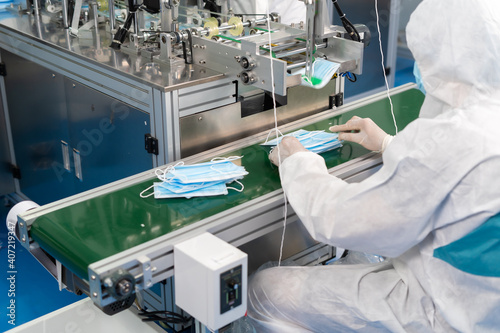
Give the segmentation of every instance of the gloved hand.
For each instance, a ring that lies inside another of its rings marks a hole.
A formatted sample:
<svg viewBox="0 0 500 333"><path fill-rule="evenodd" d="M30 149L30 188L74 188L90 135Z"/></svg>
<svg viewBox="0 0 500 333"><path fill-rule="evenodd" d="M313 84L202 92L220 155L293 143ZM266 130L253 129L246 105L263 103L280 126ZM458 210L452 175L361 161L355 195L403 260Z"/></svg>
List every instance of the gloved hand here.
<svg viewBox="0 0 500 333"><path fill-rule="evenodd" d="M283 138L280 144L276 147L272 149L269 155L269 158L272 163L279 166L279 162L283 163L284 160L295 153L303 151L307 151L297 138L289 136ZM278 154L279 151L279 156Z"/></svg>
<svg viewBox="0 0 500 333"><path fill-rule="evenodd" d="M382 153L392 140L393 136L386 133L369 118L361 118L354 115L346 124L333 126L329 128L330 131L335 132L339 132L339 140L351 141L357 143L370 150Z"/></svg>

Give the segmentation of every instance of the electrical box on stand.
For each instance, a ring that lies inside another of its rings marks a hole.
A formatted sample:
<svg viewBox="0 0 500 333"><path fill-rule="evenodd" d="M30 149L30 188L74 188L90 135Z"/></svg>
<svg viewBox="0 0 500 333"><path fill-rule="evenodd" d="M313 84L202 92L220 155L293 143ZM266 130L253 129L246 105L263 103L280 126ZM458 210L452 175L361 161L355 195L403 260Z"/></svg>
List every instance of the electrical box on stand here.
<svg viewBox="0 0 500 333"><path fill-rule="evenodd" d="M174 268L175 290L175 301L177 305L201 322L211 330L216 330L232 322L245 315L247 307L247 254L207 232L174 246Z"/></svg>

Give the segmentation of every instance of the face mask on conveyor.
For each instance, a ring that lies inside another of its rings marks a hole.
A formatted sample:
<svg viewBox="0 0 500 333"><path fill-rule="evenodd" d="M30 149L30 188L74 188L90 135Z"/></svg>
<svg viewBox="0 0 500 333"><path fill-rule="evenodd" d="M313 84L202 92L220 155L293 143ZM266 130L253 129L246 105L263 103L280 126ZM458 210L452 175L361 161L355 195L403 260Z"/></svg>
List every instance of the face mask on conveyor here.
<svg viewBox="0 0 500 333"><path fill-rule="evenodd" d="M164 169L156 169L155 173L157 177L162 182L157 182L140 193L141 198L145 198L154 195L156 199L165 198L177 198L182 197L186 198L207 196L222 195L228 194L228 189L234 190L240 192L244 190L244 185L238 181L248 174L244 167L236 165L232 161L242 158L237 156L233 156L226 158L215 158L208 162L190 165L186 165L182 162L169 166ZM228 187L225 185L234 182L238 183L241 188ZM151 193L147 193L151 188L155 190Z"/></svg>
<svg viewBox="0 0 500 333"><path fill-rule="evenodd" d="M315 153L321 153L338 148L342 146L341 142L338 139L338 134L321 131L309 131L302 129L296 131L277 138L267 141L260 145L265 146L269 146L273 147L280 143L283 137L288 136L292 136L298 139L301 144L307 149Z"/></svg>

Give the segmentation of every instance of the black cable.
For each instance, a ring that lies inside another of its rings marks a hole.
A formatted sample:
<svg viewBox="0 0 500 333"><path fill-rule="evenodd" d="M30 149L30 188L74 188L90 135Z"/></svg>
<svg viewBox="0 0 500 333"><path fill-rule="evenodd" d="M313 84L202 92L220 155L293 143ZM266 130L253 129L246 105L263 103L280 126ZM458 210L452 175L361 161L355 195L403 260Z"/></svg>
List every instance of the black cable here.
<svg viewBox="0 0 500 333"><path fill-rule="evenodd" d="M123 26L118 29L113 38L112 44L110 46L111 48L116 49L120 49L121 46L125 40L126 36L127 33L131 26L131 25L134 20L134 15L138 9L143 5L141 4L136 4L135 5L134 0L130 0L128 1L129 13L123 25Z"/></svg>
<svg viewBox="0 0 500 333"><path fill-rule="evenodd" d="M341 74L342 77L347 77L347 79L351 82L355 82L357 81L357 77L354 73L348 72L346 72Z"/></svg>
<svg viewBox="0 0 500 333"><path fill-rule="evenodd" d="M176 324L185 324L189 323L192 319L192 317L185 317L177 313L172 312L168 311L153 311L149 312L144 310L138 314L144 317L141 321L160 321L165 323Z"/></svg>
<svg viewBox="0 0 500 333"><path fill-rule="evenodd" d="M193 62L192 35L190 30L186 30L188 36L187 41L185 40L182 41L183 55L186 64L192 64Z"/></svg>
<svg viewBox="0 0 500 333"><path fill-rule="evenodd" d="M351 39L355 41L360 42L361 40L360 36L357 30L354 26L347 18L345 14L340 7L340 6L337 2L337 0L332 0L333 3L339 16L344 27L346 31L349 35Z"/></svg>

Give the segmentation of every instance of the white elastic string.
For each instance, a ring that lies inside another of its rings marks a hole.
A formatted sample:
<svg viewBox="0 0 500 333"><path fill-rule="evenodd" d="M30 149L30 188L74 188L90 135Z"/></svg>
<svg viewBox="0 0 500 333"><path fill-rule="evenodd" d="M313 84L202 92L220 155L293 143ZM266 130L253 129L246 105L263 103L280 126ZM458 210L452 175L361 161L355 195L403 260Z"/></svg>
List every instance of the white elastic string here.
<svg viewBox="0 0 500 333"><path fill-rule="evenodd" d="M154 188L154 184L150 186L141 192L140 195L141 198L146 198L151 196L154 195L154 192L147 195L144 195L144 191L145 192L152 188L153 186Z"/></svg>
<svg viewBox="0 0 500 333"><path fill-rule="evenodd" d="M268 134L264 143L265 144L269 142L269 137L273 131L274 131L277 129L271 129ZM278 132L280 136L279 137L283 137L284 136L281 131L277 130ZM278 136L275 138L278 139L278 137Z"/></svg>
<svg viewBox="0 0 500 333"><path fill-rule="evenodd" d="M175 171L175 167L184 165L184 163L182 160L174 165L170 165L163 169L157 168L159 169L155 169L155 174L159 180L166 181L175 178L175 176L171 177L172 178L167 179L166 175L167 173Z"/></svg>
<svg viewBox="0 0 500 333"><path fill-rule="evenodd" d="M389 86L385 70L384 57L382 45L381 34L379 20L378 4L378 0L375 0L375 4L376 20L378 34L379 40L379 45L381 56L381 62L384 76L385 80L387 95L388 98L390 103L391 111L392 116L396 132L396 135L398 132L398 128L396 122L392 100L389 93Z"/></svg>
<svg viewBox="0 0 500 333"><path fill-rule="evenodd" d="M244 186L240 181L236 180L233 181L235 182L241 186L241 189L239 189L232 187L227 187L227 189L229 189L234 190L238 192L242 192L244 190Z"/></svg>
<svg viewBox="0 0 500 333"><path fill-rule="evenodd" d="M211 159L211 162L221 162L237 160L242 158L244 156L231 156L227 157L216 157Z"/></svg>
<svg viewBox="0 0 500 333"><path fill-rule="evenodd" d="M271 76L272 94L274 115L275 125L275 133L277 139L280 132L278 128L277 113L275 91L274 74L273 65L272 50L271 27L269 13L269 2L266 2L267 25L268 29L269 46L269 50L271 65ZM278 268L281 264L281 261L283 252L284 238L286 229L287 213L287 198L285 192L283 188L284 204L284 223L282 236L278 264ZM277 144L278 154L278 169L281 164L280 148ZM282 183L281 173L279 171L280 182Z"/></svg>
<svg viewBox="0 0 500 333"><path fill-rule="evenodd" d="M303 134L300 135L300 139L307 139L312 138L326 131L322 130L318 130L316 131L310 131L309 133Z"/></svg>

